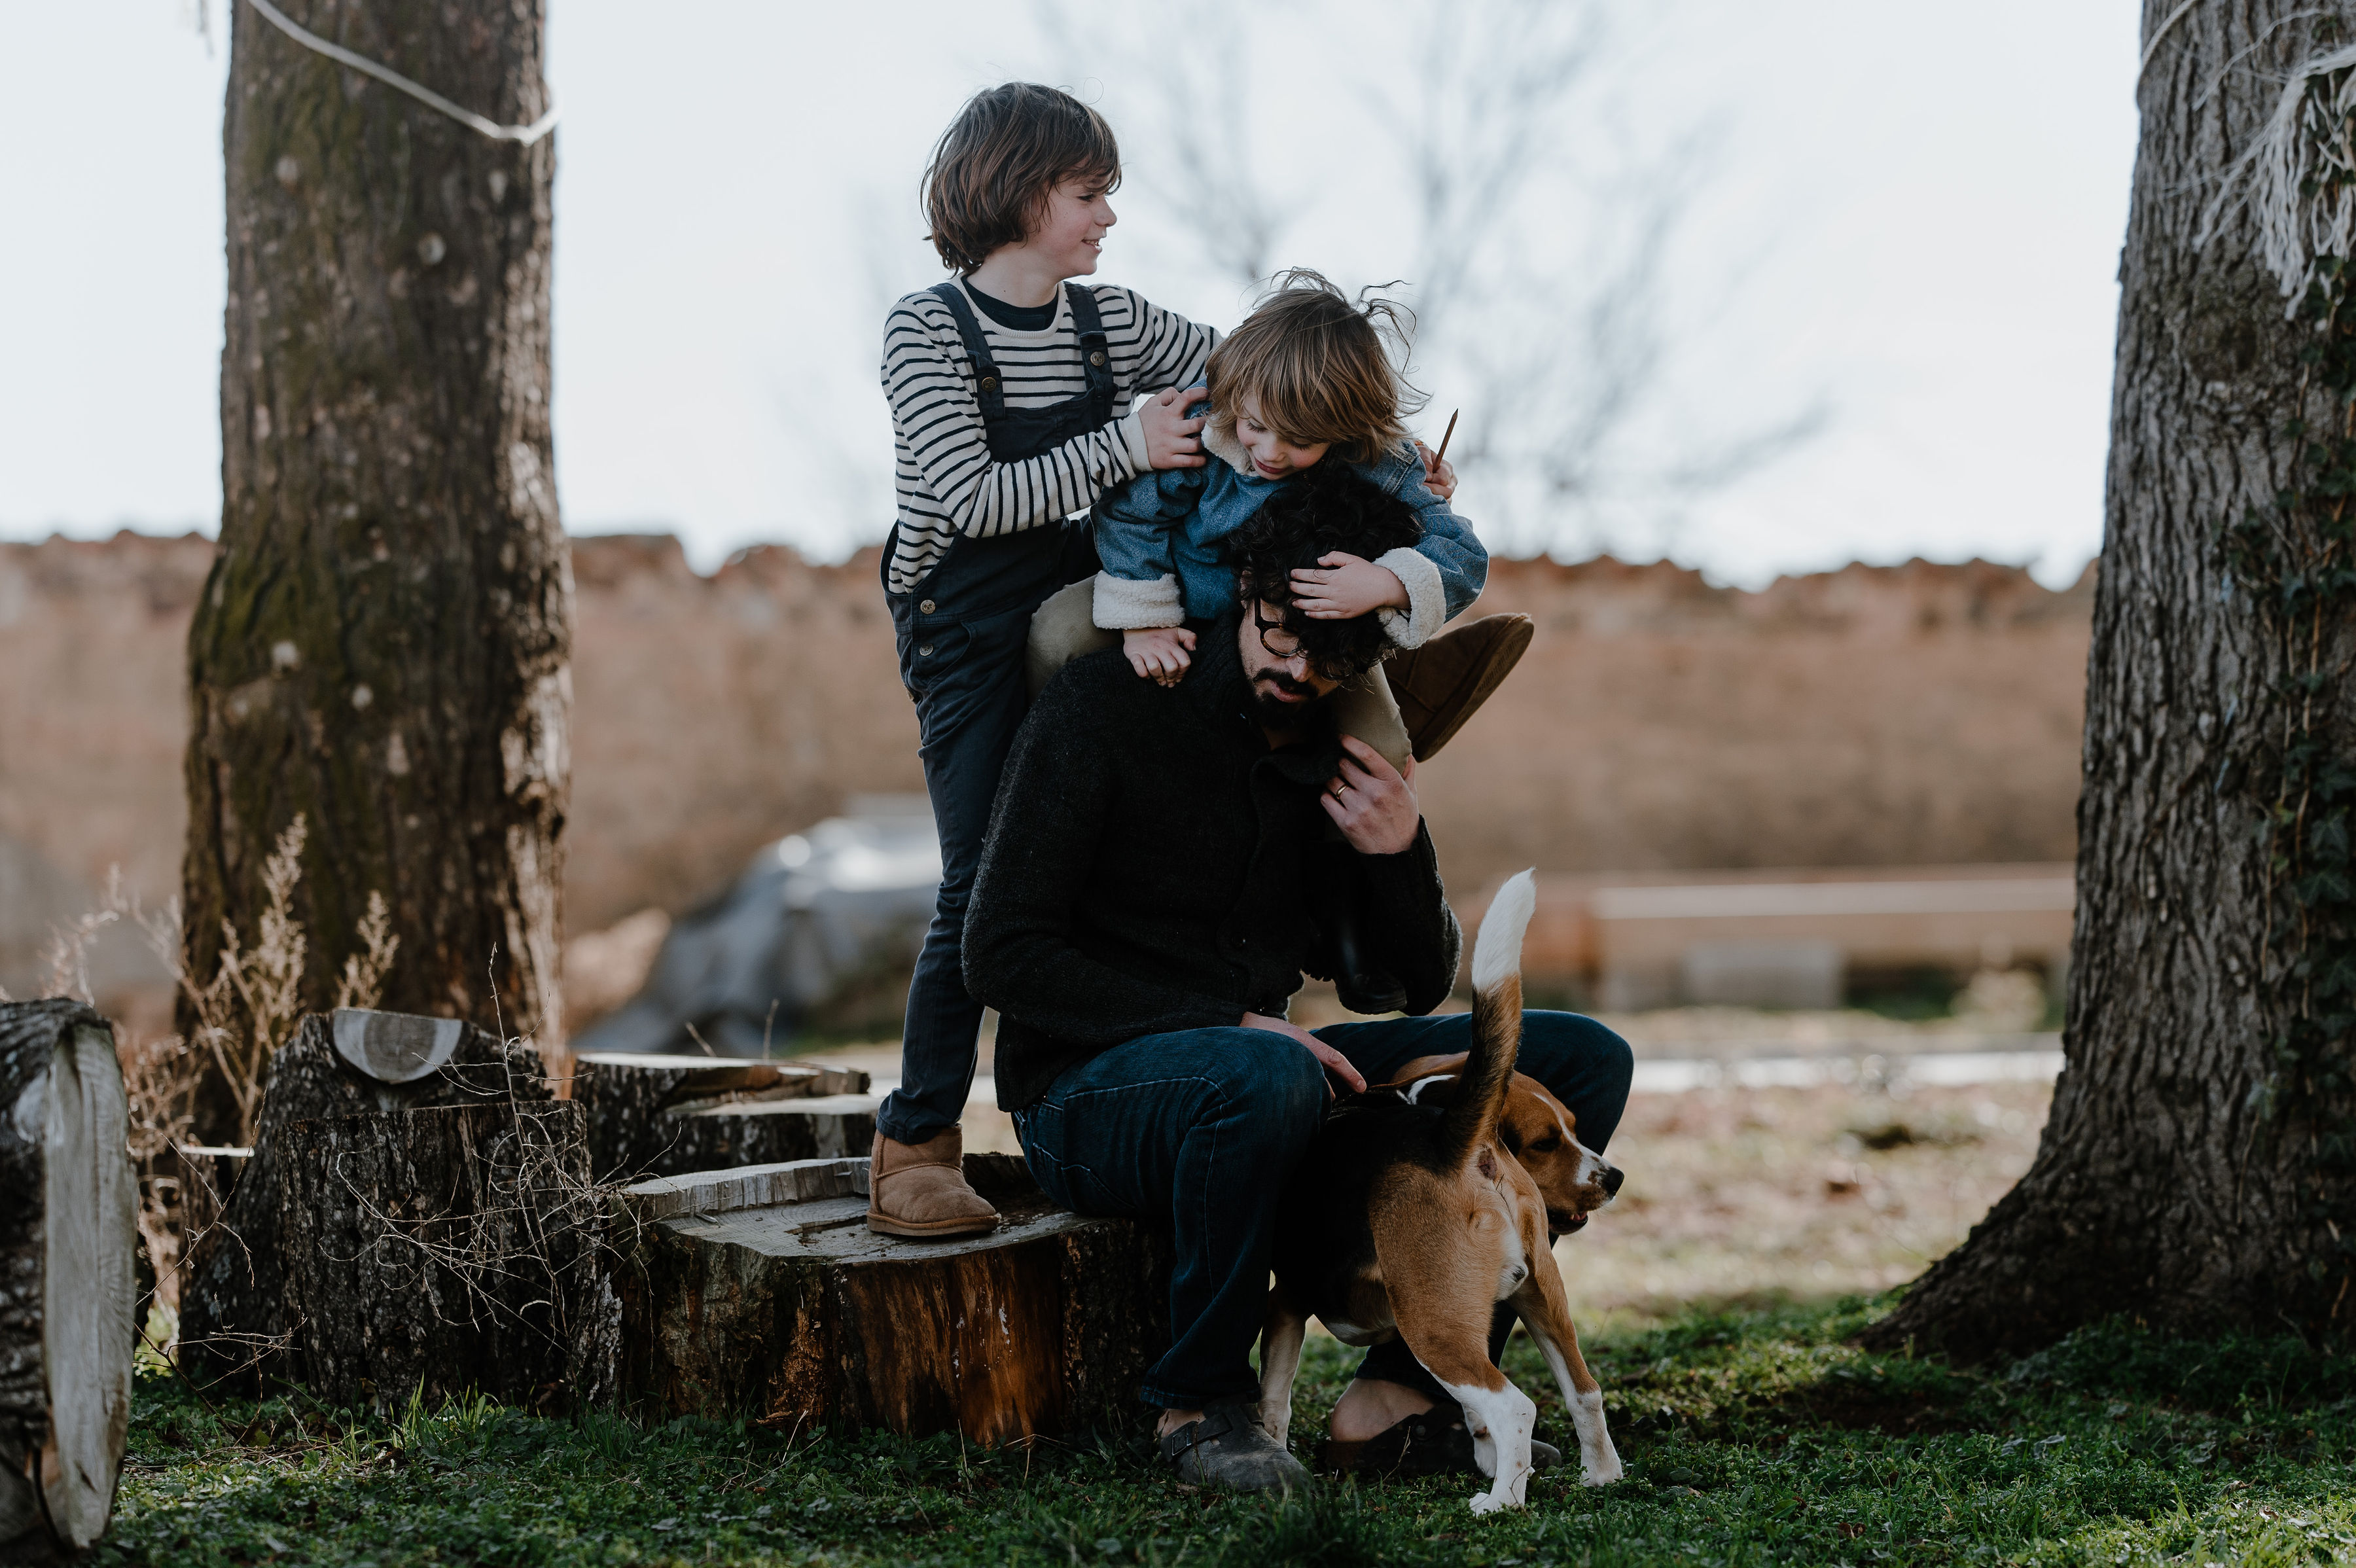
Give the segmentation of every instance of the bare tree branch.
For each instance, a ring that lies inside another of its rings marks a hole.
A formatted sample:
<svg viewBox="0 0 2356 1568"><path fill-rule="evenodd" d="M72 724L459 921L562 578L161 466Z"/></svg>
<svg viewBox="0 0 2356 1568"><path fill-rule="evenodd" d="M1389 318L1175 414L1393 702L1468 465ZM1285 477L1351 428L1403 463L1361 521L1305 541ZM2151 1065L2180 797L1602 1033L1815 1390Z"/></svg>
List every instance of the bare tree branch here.
<svg viewBox="0 0 2356 1568"><path fill-rule="evenodd" d="M1832 413L1821 392L1735 416L1678 404L1681 365L1714 314L1673 298L1668 278L1688 219L1710 183L1716 134L1697 124L1647 145L1628 127L1655 119L1616 102L1612 81L1628 53L1601 0L1403 0L1382 14L1323 0L1248 8L1233 0L1205 0L1179 28L1141 32L1120 13L1040 0L1040 27L1070 81L1104 84L1108 111L1128 133L1136 203L1179 233L1224 277L1255 285L1283 263L1307 263L1337 276L1353 271L1346 258L1298 255L1290 239L1316 203L1353 202L1356 233L1346 255L1401 257L1417 322L1415 378L1464 414L1451 455L1466 484L1459 497L1498 553L1590 550L1614 537L1666 537L1692 504L1748 477L1820 433ZM1304 102L1354 107L1365 124L1323 126L1310 145L1278 123Z"/></svg>
<svg viewBox="0 0 2356 1568"><path fill-rule="evenodd" d="M1277 245L1305 206L1297 188L1290 206L1268 190L1261 175L1264 161L1278 151L1257 136L1263 121L1255 111L1258 74L1249 42L1273 19L1304 14L1297 0L1204 0L1187 9L1182 26L1140 37L1131 14L1054 0L1039 0L1039 27L1074 90L1103 83L1116 99L1120 120L1143 119L1151 133L1128 156L1150 173L1151 199L1175 218L1215 272L1248 289L1278 271Z"/></svg>

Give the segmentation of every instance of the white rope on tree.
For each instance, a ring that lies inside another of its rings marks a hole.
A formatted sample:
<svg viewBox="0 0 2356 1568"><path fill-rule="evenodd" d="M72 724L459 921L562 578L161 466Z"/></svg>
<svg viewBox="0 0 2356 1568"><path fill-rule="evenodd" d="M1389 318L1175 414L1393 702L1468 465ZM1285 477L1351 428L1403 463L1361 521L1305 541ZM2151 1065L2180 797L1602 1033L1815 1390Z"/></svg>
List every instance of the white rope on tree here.
<svg viewBox="0 0 2356 1568"><path fill-rule="evenodd" d="M2143 76L2147 73L2153 59L2163 40L2179 21L2199 4L2199 0L2185 0L2154 30L2142 53L2137 76L2138 86Z"/></svg>
<svg viewBox="0 0 2356 1568"><path fill-rule="evenodd" d="M291 38L308 48L385 83L491 139L516 142L528 147L548 134L557 124L560 112L552 93L550 109L540 119L529 124L501 124L476 113L377 62L311 33L294 23L267 0L247 0L256 11Z"/></svg>
<svg viewBox="0 0 2356 1568"><path fill-rule="evenodd" d="M2309 59L2293 70L2264 130L2228 172L2217 197L2205 215L2195 243L2206 243L2232 206L2237 186L2251 181L2246 199L2257 226L2259 254L2289 302L2285 316L2295 316L2315 277L2319 258L2349 259L2356 251L2356 147L2350 143L2350 117L2356 113L2356 44Z"/></svg>

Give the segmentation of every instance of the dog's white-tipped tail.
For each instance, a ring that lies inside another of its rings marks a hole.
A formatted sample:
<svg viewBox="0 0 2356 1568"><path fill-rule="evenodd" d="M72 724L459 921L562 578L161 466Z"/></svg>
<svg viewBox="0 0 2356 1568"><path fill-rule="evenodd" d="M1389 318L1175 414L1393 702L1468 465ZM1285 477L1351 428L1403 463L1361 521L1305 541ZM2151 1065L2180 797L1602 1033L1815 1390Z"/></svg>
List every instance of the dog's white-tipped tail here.
<svg viewBox="0 0 2356 1568"><path fill-rule="evenodd" d="M1525 933L1536 905L1534 873L1526 870L1506 881L1491 902L1476 938L1472 971L1474 990L1471 1047L1456 1096L1442 1117L1441 1144L1444 1158L1458 1159L1473 1157L1493 1140L1508 1096L1521 1036L1520 960Z"/></svg>
<svg viewBox="0 0 2356 1568"><path fill-rule="evenodd" d="M1525 934L1535 909L1536 897L1534 869L1525 871L1508 879L1495 895L1483 916L1477 935L1471 973L1472 986L1476 993L1487 993L1518 972Z"/></svg>

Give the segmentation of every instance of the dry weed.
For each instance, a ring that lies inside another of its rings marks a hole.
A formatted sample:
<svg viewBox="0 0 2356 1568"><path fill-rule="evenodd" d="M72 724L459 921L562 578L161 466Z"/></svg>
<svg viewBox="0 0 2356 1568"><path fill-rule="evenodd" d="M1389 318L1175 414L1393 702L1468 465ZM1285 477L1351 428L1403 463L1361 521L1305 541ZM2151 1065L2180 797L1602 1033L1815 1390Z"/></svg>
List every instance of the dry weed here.
<svg viewBox="0 0 2356 1568"><path fill-rule="evenodd" d="M259 918L255 947L247 950L234 924L224 918L218 968L209 982L198 985L175 956L172 968L198 1023L192 1044L218 1067L238 1106L240 1144L252 1143L268 1058L290 1039L301 1015L300 990L307 954L307 937L290 906L301 875L300 856L307 839L307 820L298 813L281 834L262 871L268 903ZM171 909L174 936L178 937L177 905Z"/></svg>
<svg viewBox="0 0 2356 1568"><path fill-rule="evenodd" d="M280 836L263 869L268 905L258 922L255 946L247 950L233 923L225 920L220 964L209 983L198 985L187 969L180 905L176 897L151 913L123 891L119 870L111 874L103 904L54 934L47 994L74 996L95 1007L86 961L91 942L102 929L125 920L137 927L198 1020L194 1042L177 1035L118 1039L117 1050L129 1105L129 1149L141 1175L140 1228L167 1314L177 1313L177 1265L195 1239L186 1226L188 1195L180 1190L182 1162L169 1156L190 1136L197 1092L208 1064L219 1069L239 1109L239 1143L251 1144L269 1058L292 1038L299 1019L308 939L292 907L308 825L299 813ZM374 1007L399 946L383 896L371 890L358 932L365 950L347 958L337 989L337 1007Z"/></svg>
<svg viewBox="0 0 2356 1568"><path fill-rule="evenodd" d="M335 1003L336 1008L372 1008L380 997L383 983L400 943L391 928L389 909L381 892L369 891L365 915L356 929L365 950L347 956Z"/></svg>

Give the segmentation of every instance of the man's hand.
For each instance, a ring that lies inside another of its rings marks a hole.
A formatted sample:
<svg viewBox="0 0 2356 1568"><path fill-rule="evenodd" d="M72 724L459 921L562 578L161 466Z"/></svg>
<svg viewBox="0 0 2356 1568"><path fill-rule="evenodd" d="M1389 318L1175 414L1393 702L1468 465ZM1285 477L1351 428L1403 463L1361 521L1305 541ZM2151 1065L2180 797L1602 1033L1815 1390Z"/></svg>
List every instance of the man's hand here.
<svg viewBox="0 0 2356 1568"><path fill-rule="evenodd" d="M1191 652L1196 642L1196 633L1183 627L1123 630L1122 650L1137 674L1168 687L1178 684L1191 662Z"/></svg>
<svg viewBox="0 0 2356 1568"><path fill-rule="evenodd" d="M1139 413L1149 450L1149 466L1155 470L1199 467L1205 463L1199 434L1205 422L1204 418L1185 418L1188 403L1197 401L1201 388L1187 392L1173 388L1162 391L1141 408Z"/></svg>
<svg viewBox="0 0 2356 1568"><path fill-rule="evenodd" d="M1413 785L1414 763L1410 756L1404 774L1395 769L1378 752L1356 736L1340 736L1345 754L1335 775L1321 793L1320 803L1353 848L1361 854L1387 854L1401 853L1414 843L1421 814Z"/></svg>
<svg viewBox="0 0 2356 1568"><path fill-rule="evenodd" d="M1312 1034L1282 1019L1248 1012L1241 1018L1241 1027L1263 1030L1290 1038L1307 1049L1333 1074L1347 1085L1353 1092L1364 1092L1366 1086L1363 1076L1344 1055Z"/></svg>
<svg viewBox="0 0 2356 1568"><path fill-rule="evenodd" d="M1424 487L1444 502L1451 501L1457 485L1456 474L1452 465L1440 458L1435 467L1435 453L1419 439L1413 443L1425 466Z"/></svg>
<svg viewBox="0 0 2356 1568"><path fill-rule="evenodd" d="M1365 558L1341 552L1332 552L1321 557L1317 568L1298 568L1290 575L1293 602L1310 618L1353 619L1381 608L1410 609L1409 593L1398 575Z"/></svg>

